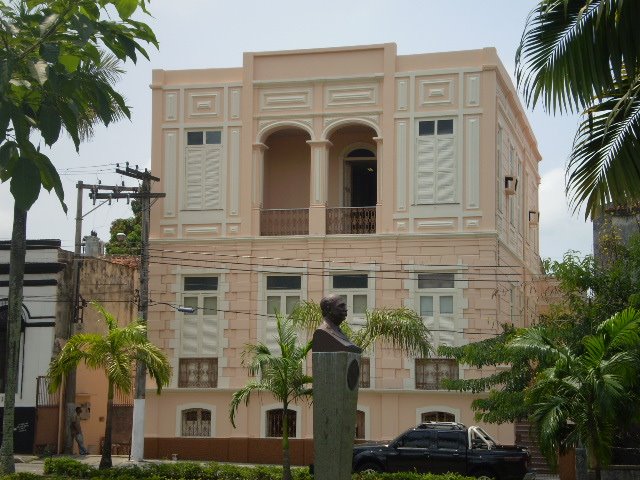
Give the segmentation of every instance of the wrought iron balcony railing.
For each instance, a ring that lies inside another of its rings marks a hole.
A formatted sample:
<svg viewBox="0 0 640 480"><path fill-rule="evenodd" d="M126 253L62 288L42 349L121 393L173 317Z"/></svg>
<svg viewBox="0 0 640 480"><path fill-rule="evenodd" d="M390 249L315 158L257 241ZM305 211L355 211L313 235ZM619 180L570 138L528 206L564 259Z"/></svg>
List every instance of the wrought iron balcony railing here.
<svg viewBox="0 0 640 480"><path fill-rule="evenodd" d="M326 234L371 234L376 232L376 211L375 207L342 207L338 208L327 208Z"/></svg>
<svg viewBox="0 0 640 480"><path fill-rule="evenodd" d="M309 212L307 208L302 209L266 209L261 211L260 222L260 231L262 236L306 235L309 233Z"/></svg>

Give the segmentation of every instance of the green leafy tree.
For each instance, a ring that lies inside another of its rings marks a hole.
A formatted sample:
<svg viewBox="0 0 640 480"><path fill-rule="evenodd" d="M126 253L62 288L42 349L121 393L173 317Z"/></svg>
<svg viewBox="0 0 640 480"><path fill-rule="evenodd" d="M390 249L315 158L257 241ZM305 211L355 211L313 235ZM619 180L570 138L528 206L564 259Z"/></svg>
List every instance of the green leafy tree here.
<svg viewBox="0 0 640 480"><path fill-rule="evenodd" d="M114 255L134 255L139 256L141 251L142 238L141 227L141 205L139 201L133 200L130 205L135 216L127 218L120 218L113 221L110 228L110 239L106 246L106 253ZM120 233L124 233L126 237L124 241L119 240L116 236Z"/></svg>
<svg viewBox="0 0 640 480"><path fill-rule="evenodd" d="M12 234L9 303L9 352L20 348L16 334L20 320L26 239L27 212L37 199L42 188L56 194L65 212L64 193L58 173L47 155L41 151L41 144L53 146L64 131L71 137L77 150L82 139L92 134L93 124L100 123L105 125L131 114L123 98L112 86L121 71L117 65L128 59L136 62L138 54L148 57L140 41L157 46L156 38L148 25L132 18L138 11L146 12L146 0L11 0L0 2L0 182L9 181L14 203L14 222ZM0 449L0 471L10 473L15 471L13 460L13 435L15 392L17 354L9 358L3 425L3 437Z"/></svg>
<svg viewBox="0 0 640 480"><path fill-rule="evenodd" d="M630 306L640 307L638 296L640 289L640 235L634 235L625 246L614 230L605 230L599 241L607 261L596 261L592 255L581 256L573 252L567 252L562 261L545 261L545 270L557 284L557 303L551 306L549 313L540 318L538 327L545 329L545 337L579 351L582 347L582 338L594 334L599 325L616 313ZM503 332L495 337L458 347L439 347L439 355L456 359L459 363L494 370L479 378L473 379L445 380L443 385L449 389L476 393L487 392L486 396L474 399L472 405L477 419L491 423L513 422L529 417L529 408L524 401L524 390L533 380L539 370L550 366L548 357L538 355L536 351L514 350L507 347L509 342L517 332L511 325L503 325ZM619 426L624 431L628 424Z"/></svg>
<svg viewBox="0 0 640 480"><path fill-rule="evenodd" d="M553 113L571 111L581 113L582 119L577 131L567 167L567 194L574 209L585 206L586 215L593 217L608 204L627 204L640 201L640 172L638 156L640 149L640 32L637 27L637 20L640 16L640 3L636 1L616 0L540 0L528 18L516 56L516 79L519 87L530 107L542 102L545 109Z"/></svg>
<svg viewBox="0 0 640 480"><path fill-rule="evenodd" d="M283 416L282 435L283 465L283 480L291 480L291 469L289 443L288 420L287 414L289 405L301 399L309 399L312 393L311 386L312 378L304 373L302 366L305 359L311 349L311 341L299 345L296 328L292 321L277 313L276 317L277 327L277 344L280 352L272 352L266 344L260 343L253 345L247 345L243 353L243 363L248 369L251 376L258 376L258 380L249 381L244 387L234 393L230 404L229 417L234 429L238 407L243 402L247 405L253 392L267 392L274 396L282 405Z"/></svg>
<svg viewBox="0 0 640 480"><path fill-rule="evenodd" d="M556 463L558 453L574 447L586 446L591 465L595 470L597 480L601 479L601 468L610 461L614 436L621 422L638 416L640 412L637 391L638 374L640 369L638 350L640 343L640 312L630 308L618 313L601 324L593 335L589 335L582 340L580 348L564 345L553 340L546 335L545 329L533 328L522 331L508 344L508 348L548 359L549 367L542 369L525 393L526 404L532 410L530 417L537 431L541 449L550 461Z"/></svg>
<svg viewBox="0 0 640 480"><path fill-rule="evenodd" d="M136 360L144 363L150 376L155 379L158 393L169 383L171 372L170 362L159 348L148 341L146 334L146 323L140 319L120 328L116 318L97 303L91 303L104 318L108 330L104 335L87 333L73 335L49 366L50 389L55 392L60 386L65 375L81 363L85 364L88 368L103 371L108 381L107 404L107 414L105 426L104 442L100 464L101 469L112 467L111 459L113 406L114 393L118 391L126 395L131 393Z"/></svg>

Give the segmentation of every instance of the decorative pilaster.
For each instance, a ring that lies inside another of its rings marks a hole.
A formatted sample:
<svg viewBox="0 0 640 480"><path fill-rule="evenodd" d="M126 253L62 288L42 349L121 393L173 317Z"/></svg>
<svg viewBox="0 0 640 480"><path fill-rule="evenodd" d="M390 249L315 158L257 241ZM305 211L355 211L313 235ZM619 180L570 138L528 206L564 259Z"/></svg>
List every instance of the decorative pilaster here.
<svg viewBox="0 0 640 480"><path fill-rule="evenodd" d="M383 172L385 167L383 160L383 137L373 137L373 139L376 143L377 175L376 214L376 233L382 232L382 220L383 216L382 207L385 203L383 198L382 198L384 190L383 185Z"/></svg>

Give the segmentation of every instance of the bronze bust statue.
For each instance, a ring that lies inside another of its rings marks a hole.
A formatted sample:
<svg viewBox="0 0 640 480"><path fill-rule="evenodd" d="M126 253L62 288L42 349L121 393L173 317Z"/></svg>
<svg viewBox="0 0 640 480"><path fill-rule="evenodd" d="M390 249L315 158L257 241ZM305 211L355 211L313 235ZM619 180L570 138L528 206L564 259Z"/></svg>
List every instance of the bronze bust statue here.
<svg viewBox="0 0 640 480"><path fill-rule="evenodd" d="M339 327L347 315L347 309L346 304L340 296L332 294L321 299L320 305L323 316L323 322L314 332L312 340L312 350L315 352L349 352L360 353L363 351L359 347L353 344L344 334Z"/></svg>

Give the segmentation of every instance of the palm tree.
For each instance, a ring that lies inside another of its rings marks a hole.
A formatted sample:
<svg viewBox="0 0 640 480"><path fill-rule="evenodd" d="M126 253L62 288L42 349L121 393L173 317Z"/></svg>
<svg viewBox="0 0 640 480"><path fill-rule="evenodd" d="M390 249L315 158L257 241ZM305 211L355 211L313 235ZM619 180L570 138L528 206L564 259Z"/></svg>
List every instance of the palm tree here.
<svg viewBox="0 0 640 480"><path fill-rule="evenodd" d="M103 335L86 333L73 335L49 366L50 389L55 392L60 386L65 375L77 367L81 361L90 369L103 370L108 381L107 410L103 450L99 468L103 469L112 467L111 452L111 438L114 394L116 390L126 395L130 393L132 388L132 378L136 361L141 361L146 365L149 375L155 379L158 393L169 383L171 368L168 360L159 348L146 339L146 324L139 319L123 327L119 327L116 318L96 302L91 303L104 318L108 328L107 333Z"/></svg>
<svg viewBox="0 0 640 480"><path fill-rule="evenodd" d="M425 357L429 355L433 350L430 340L430 333L420 316L413 310L406 308L380 308L366 312L364 324L359 328L353 328L347 322L343 322L340 327L355 345L359 346L364 351L368 350L376 341L380 340L410 355ZM302 302L295 307L290 316L294 324L304 328L309 332L315 330L321 323L323 319L319 304L312 301Z"/></svg>
<svg viewBox="0 0 640 480"><path fill-rule="evenodd" d="M551 113L568 111L581 112L583 119L579 126L567 167L567 194L574 209L585 206L587 216L594 216L609 203L624 205L640 200L640 63L640 31L635 27L640 14L640 3L635 1L613 0L540 0L528 18L516 56L516 76L518 85L530 107L540 102Z"/></svg>
<svg viewBox="0 0 640 480"><path fill-rule="evenodd" d="M640 312L630 308L616 314L601 324L594 335L585 337L579 349L558 345L551 341L542 328L532 328L519 333L508 346L513 349L532 353L553 362L553 366L542 370L526 392L527 403L532 409L531 419L537 430L541 449L552 463L557 462L557 453L579 446L586 446L591 466L595 469L597 480L601 475L601 468L610 461L613 437L618 427L634 414L638 413L637 377L639 370L638 346L640 342Z"/></svg>
<svg viewBox="0 0 640 480"><path fill-rule="evenodd" d="M243 365L247 367L251 376L257 375L259 379L251 381L233 395L229 411L229 417L234 429L236 415L239 405L243 402L247 405L253 392L269 392L282 404L283 420L282 426L283 480L291 480L291 472L289 446L288 419L288 406L299 399L310 399L312 391L310 387L312 378L304 373L302 365L311 348L311 341L299 346L298 338L295 326L290 320L276 313L278 352L272 352L266 344L260 343L253 345L247 345L243 353Z"/></svg>

